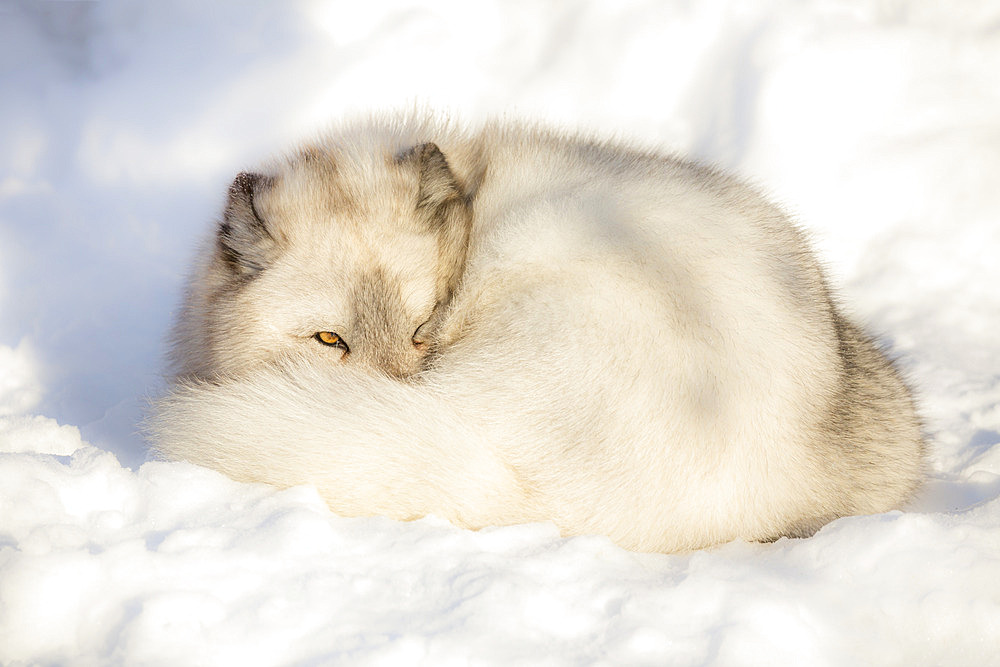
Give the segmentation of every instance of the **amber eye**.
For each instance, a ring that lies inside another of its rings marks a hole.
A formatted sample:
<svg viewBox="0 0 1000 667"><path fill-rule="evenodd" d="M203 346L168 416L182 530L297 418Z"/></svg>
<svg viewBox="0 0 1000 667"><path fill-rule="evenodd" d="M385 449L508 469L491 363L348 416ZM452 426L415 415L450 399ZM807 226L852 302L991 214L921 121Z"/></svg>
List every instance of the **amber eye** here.
<svg viewBox="0 0 1000 667"><path fill-rule="evenodd" d="M347 344L339 335L333 332L325 331L315 333L314 338L321 343L328 346L340 348L345 351L349 351Z"/></svg>
<svg viewBox="0 0 1000 667"><path fill-rule="evenodd" d="M426 334L424 330L427 323L427 321L416 329L411 339L414 347L421 350L425 349L427 345L426 338Z"/></svg>

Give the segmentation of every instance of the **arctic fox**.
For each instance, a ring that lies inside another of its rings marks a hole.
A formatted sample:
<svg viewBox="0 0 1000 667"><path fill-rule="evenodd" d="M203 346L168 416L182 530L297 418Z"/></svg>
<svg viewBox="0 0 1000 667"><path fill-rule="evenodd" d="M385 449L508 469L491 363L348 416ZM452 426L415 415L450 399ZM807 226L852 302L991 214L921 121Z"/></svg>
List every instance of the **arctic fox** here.
<svg viewBox="0 0 1000 667"><path fill-rule="evenodd" d="M922 478L924 446L910 393L889 361L860 330L838 312L823 274L802 235L783 213L750 188L708 167L626 146L564 134L525 124L492 122L471 131L431 119L396 119L356 122L232 183L221 220L192 277L174 334L172 383L149 417L151 440L161 456L206 465L239 480L317 487L336 513L411 519L433 514L469 528L551 520L565 535L603 534L627 549L672 552L727 542L809 535L835 517L895 509L910 497Z"/></svg>

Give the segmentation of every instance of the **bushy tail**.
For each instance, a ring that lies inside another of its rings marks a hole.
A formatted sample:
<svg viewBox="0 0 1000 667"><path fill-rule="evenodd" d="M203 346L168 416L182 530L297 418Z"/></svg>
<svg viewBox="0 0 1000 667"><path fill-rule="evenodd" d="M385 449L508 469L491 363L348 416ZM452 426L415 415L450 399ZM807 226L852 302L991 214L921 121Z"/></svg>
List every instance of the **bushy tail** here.
<svg viewBox="0 0 1000 667"><path fill-rule="evenodd" d="M252 375L207 382L180 382L154 403L145 427L154 450L160 457L205 465L238 480L264 482L282 486L311 483L317 486L335 512L348 516L383 515L402 520L433 514L469 528L529 520L517 480L489 435L469 414L471 406L439 387L396 380L343 366L322 366L299 359L257 369Z"/></svg>
<svg viewBox="0 0 1000 667"><path fill-rule="evenodd" d="M854 324L839 316L836 322L845 377L827 425L829 441L836 444L843 460L843 470L836 470L837 476L829 485L834 488L838 485L846 486L843 496L851 501L842 509L845 514L877 512L899 507L911 498L925 477L926 446L913 397L898 370L872 339Z"/></svg>

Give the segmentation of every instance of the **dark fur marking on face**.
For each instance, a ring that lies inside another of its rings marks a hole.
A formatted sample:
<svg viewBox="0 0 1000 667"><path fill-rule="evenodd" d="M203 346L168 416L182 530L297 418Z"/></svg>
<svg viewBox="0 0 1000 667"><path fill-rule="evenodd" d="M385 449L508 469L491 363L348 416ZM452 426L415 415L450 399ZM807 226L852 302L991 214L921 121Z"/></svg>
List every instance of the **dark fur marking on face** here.
<svg viewBox="0 0 1000 667"><path fill-rule="evenodd" d="M418 372L424 352L413 345L412 336L415 324L409 318L398 284L381 269L375 269L362 274L354 285L352 300L357 306L352 328L354 337L358 344L352 350L360 361L393 377L402 378Z"/></svg>

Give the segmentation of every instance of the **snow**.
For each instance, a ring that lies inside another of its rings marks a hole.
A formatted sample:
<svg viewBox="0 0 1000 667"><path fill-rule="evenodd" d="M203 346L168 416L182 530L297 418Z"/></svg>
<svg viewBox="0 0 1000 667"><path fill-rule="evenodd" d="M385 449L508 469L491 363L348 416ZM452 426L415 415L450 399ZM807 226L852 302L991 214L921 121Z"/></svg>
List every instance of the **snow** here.
<svg viewBox="0 0 1000 667"><path fill-rule="evenodd" d="M1000 129L1000 6L991 0L862 0L506 2L299 2L43 3L6 0L0 11L0 664L359 664L1000 665ZM599 131L699 157L740 173L775 195L806 226L850 309L882 337L916 387L932 449L930 479L922 495L903 512L836 520L813 538L764 544L735 543L686 555L633 554L600 537L561 538L547 523L467 532L430 518L410 523L333 516L310 487L285 490L239 483L188 464L149 461L136 427L145 399L159 390L164 336L195 244L217 213L232 174L347 114L415 105L446 109L460 119L502 113Z"/></svg>

